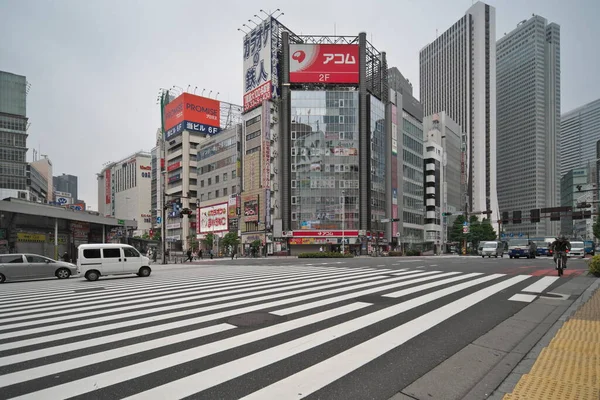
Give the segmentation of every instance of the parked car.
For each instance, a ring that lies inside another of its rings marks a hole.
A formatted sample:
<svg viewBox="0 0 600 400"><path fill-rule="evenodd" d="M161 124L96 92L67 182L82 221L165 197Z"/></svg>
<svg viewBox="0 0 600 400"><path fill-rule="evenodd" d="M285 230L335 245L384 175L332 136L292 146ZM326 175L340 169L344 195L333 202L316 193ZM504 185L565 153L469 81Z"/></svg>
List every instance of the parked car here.
<svg viewBox="0 0 600 400"><path fill-rule="evenodd" d="M112 275L135 274L141 277L146 277L151 274L150 261L148 257L141 255L139 251L130 245L120 244L83 244L78 247L78 255L77 266L83 276L90 281L98 280L100 276Z"/></svg>
<svg viewBox="0 0 600 400"><path fill-rule="evenodd" d="M493 255L495 258L499 257L503 257L504 249L503 245L496 241L485 241L481 246L481 255L484 259L486 255L490 259Z"/></svg>
<svg viewBox="0 0 600 400"><path fill-rule="evenodd" d="M77 269L76 265L66 262L54 260L40 255L30 254L15 253L13 254L6 254L0 255L0 283L7 281L18 280L37 279L53 277L60 279L66 279L73 275L77 275Z"/></svg>

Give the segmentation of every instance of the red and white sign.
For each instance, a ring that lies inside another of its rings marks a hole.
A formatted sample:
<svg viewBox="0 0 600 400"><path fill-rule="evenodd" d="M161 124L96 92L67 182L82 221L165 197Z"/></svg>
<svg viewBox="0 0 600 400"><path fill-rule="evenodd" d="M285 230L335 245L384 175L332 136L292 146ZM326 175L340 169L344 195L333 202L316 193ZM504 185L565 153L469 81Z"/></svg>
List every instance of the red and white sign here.
<svg viewBox="0 0 600 400"><path fill-rule="evenodd" d="M269 81L244 94L244 111L248 111L256 107L261 104L264 100L268 100L272 98L271 85L271 81Z"/></svg>
<svg viewBox="0 0 600 400"><path fill-rule="evenodd" d="M348 230L344 231L338 230L321 230L315 231L304 230L300 231L294 231L293 234L294 237L358 237L358 230Z"/></svg>
<svg viewBox="0 0 600 400"><path fill-rule="evenodd" d="M197 213L197 224L199 223L200 228L199 233L209 233L227 231L228 229L228 202L215 205L201 208L199 213Z"/></svg>
<svg viewBox="0 0 600 400"><path fill-rule="evenodd" d="M111 202L111 174L110 170L106 170L105 173L105 200L106 204L110 204Z"/></svg>
<svg viewBox="0 0 600 400"><path fill-rule="evenodd" d="M152 169L151 166L144 166L140 165L140 169L143 170L150 170Z"/></svg>
<svg viewBox="0 0 600 400"><path fill-rule="evenodd" d="M290 83L346 83L359 84L359 46L346 44L290 44Z"/></svg>
<svg viewBox="0 0 600 400"><path fill-rule="evenodd" d="M167 167L167 171L170 172L175 170L181 167L181 163L179 160L178 162L171 164Z"/></svg>

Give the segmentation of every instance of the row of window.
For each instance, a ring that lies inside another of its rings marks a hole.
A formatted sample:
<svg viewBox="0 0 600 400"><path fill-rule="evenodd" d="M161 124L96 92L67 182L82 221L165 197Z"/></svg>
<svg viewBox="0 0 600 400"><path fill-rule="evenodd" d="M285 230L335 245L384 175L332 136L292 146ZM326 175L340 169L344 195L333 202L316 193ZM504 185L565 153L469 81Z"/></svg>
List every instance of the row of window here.
<svg viewBox="0 0 600 400"><path fill-rule="evenodd" d="M198 168L198 173L199 175L203 175L208 173L219 169L235 163L237 162L237 157L238 156L234 155L233 156L227 157L213 163L209 164L203 166Z"/></svg>
<svg viewBox="0 0 600 400"><path fill-rule="evenodd" d="M237 145L237 137L231 137L227 139L209 146L200 150L197 155L197 160L200 161L213 156L220 153L236 147Z"/></svg>
<svg viewBox="0 0 600 400"><path fill-rule="evenodd" d="M223 196L227 196L229 193L227 186L221 190L217 189L214 193L210 191L205 193L201 193L200 196L200 201L210 200L218 198ZM231 187L231 194L235 194L237 186L235 185Z"/></svg>
<svg viewBox="0 0 600 400"><path fill-rule="evenodd" d="M225 182L228 180L228 173L224 172L222 176L222 181ZM232 170L231 173L231 179L235 179L237 177L237 173L236 170ZM217 184L220 182L220 177L221 176L218 175L214 176L214 183ZM213 182L213 178L208 178L207 181L207 186L211 186ZM200 181L200 187L205 187L205 180L203 179L201 180Z"/></svg>
<svg viewBox="0 0 600 400"><path fill-rule="evenodd" d="M8 148L0 148L0 160L5 161L26 162L26 149Z"/></svg>
<svg viewBox="0 0 600 400"><path fill-rule="evenodd" d="M0 131L0 146L21 147L26 147L26 135L22 134Z"/></svg>

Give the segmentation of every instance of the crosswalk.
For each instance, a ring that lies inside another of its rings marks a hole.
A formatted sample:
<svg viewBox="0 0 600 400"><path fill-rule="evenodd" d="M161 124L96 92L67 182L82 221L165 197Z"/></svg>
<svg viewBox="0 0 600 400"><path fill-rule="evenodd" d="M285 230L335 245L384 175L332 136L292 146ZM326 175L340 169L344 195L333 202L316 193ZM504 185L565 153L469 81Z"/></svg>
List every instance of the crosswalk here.
<svg viewBox="0 0 600 400"><path fill-rule="evenodd" d="M156 271L148 278L103 279L96 282L81 280L32 282L4 285L0 294L0 397L24 399L104 398L155 399L196 398L299 399L323 390L378 358L458 314L490 298L507 300L513 292L545 288L549 280L536 284L537 276L432 271L419 269L346 268L339 266L284 266L238 266ZM375 336L356 342L360 332L380 326L390 326ZM416 310L418 316L408 320L396 318Z"/></svg>

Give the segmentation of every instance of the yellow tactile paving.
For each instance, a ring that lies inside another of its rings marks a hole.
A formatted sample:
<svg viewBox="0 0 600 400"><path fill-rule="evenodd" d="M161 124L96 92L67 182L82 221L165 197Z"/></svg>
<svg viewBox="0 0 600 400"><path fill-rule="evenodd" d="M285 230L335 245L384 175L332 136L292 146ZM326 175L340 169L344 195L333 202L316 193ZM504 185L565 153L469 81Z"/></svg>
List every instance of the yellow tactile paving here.
<svg viewBox="0 0 600 400"><path fill-rule="evenodd" d="M600 400L600 290L598 290L559 330L548 346L542 350L530 372L522 376L512 393L506 394L502 400Z"/></svg>

